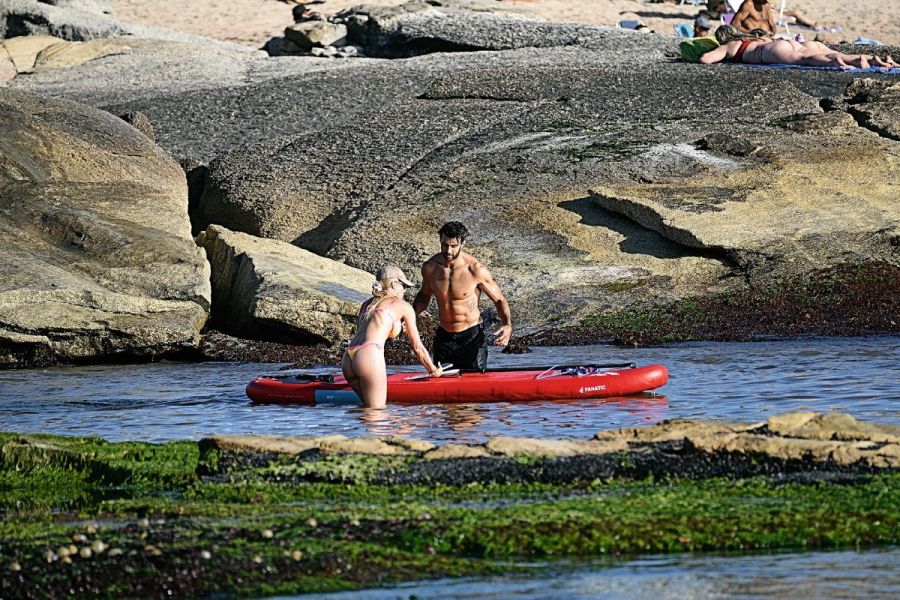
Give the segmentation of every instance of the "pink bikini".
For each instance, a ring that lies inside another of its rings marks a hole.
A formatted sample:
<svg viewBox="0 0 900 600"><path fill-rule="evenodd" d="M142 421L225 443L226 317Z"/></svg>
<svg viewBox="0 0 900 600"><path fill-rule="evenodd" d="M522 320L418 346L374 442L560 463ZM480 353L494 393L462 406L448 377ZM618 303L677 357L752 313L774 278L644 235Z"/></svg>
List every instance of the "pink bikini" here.
<svg viewBox="0 0 900 600"><path fill-rule="evenodd" d="M367 346L376 346L379 350L383 350L384 344L380 342L368 341L360 344L346 347L346 352L352 360L359 350ZM396 338L402 331L402 320L395 320L391 330L387 336L391 339ZM372 313L382 312L388 309L390 305L386 306L380 306L373 309ZM367 303L360 308L358 320L361 320Z"/></svg>

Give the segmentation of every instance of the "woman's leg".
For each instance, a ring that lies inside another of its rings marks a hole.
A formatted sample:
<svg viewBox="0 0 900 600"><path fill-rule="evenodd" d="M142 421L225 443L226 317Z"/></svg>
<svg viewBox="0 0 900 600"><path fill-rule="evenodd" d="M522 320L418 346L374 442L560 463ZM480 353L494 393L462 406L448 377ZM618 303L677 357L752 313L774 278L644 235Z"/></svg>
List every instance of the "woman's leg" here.
<svg viewBox="0 0 900 600"><path fill-rule="evenodd" d="M362 400L364 405L371 408L384 408L386 404L387 387L386 370L383 348L375 344L368 344L357 351L351 362L352 371L357 377L357 386L352 386Z"/></svg>
<svg viewBox="0 0 900 600"><path fill-rule="evenodd" d="M877 56L873 56L872 61L876 67L890 68L896 68L900 66L892 57L892 56L888 54L883 59Z"/></svg>
<svg viewBox="0 0 900 600"><path fill-rule="evenodd" d="M343 374L347 382L358 396L362 399L362 396L359 377L358 376L353 369L352 360L347 352L344 352L341 365Z"/></svg>

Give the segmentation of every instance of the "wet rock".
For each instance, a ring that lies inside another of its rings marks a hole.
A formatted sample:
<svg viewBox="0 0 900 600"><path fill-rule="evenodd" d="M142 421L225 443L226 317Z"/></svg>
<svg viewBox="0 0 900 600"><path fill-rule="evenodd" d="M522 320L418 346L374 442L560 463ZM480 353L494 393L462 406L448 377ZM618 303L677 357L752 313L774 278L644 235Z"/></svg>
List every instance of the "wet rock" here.
<svg viewBox="0 0 900 600"><path fill-rule="evenodd" d="M435 448L425 453L424 460L439 460L465 458L477 458L490 456L490 452L482 446L474 446L458 444L446 444Z"/></svg>
<svg viewBox="0 0 900 600"><path fill-rule="evenodd" d="M358 438L334 439L321 443L319 447L323 452L330 453L360 453L365 454L390 456L411 454L408 450L400 446L388 443L380 438L374 437L360 437Z"/></svg>
<svg viewBox="0 0 900 600"><path fill-rule="evenodd" d="M347 440L345 436L335 435L334 436L312 437L277 436L215 436L202 439L199 444L201 452L212 450L247 450L255 452L274 452L288 454L298 454L313 449L319 449L321 444Z"/></svg>
<svg viewBox="0 0 900 600"><path fill-rule="evenodd" d="M419 440L415 440L396 437L388 437L383 438L385 442L415 453L425 453L435 448L435 445L430 442Z"/></svg>
<svg viewBox="0 0 900 600"><path fill-rule="evenodd" d="M622 440L606 443L562 440L548 440L525 438L494 437L489 439L484 448L491 454L513 457L555 457L605 453L623 450L627 449L627 444Z"/></svg>
<svg viewBox="0 0 900 600"><path fill-rule="evenodd" d="M868 441L880 443L900 443L900 427L875 423L870 423L859 421L850 415L835 413L824 414L810 413L789 413L789 414L770 417L767 422L768 430L781 436L809 439L853 441Z"/></svg>
<svg viewBox="0 0 900 600"><path fill-rule="evenodd" d="M223 329L233 332L300 342L322 342L337 343L351 335L360 304L370 296L372 275L279 241L262 239L213 225L197 236L197 242L206 252L212 267L212 319Z"/></svg>
<svg viewBox="0 0 900 600"><path fill-rule="evenodd" d="M670 420L650 426L598 432L590 441L495 437L479 445L450 444L436 447L401 445L394 439L334 436L315 438L250 436L219 436L201 440L200 452L239 450L259 455L265 464L273 454L302 455L310 450L332 453L361 454L389 456L414 454L429 462L437 460L457 461L488 459L501 462L512 458L543 458L549 460L577 459L587 465L592 457L606 457L591 468L592 477L608 477L621 465L615 456L629 454L629 462L637 460L642 464L624 469L638 476L663 473L676 474L689 460L688 456L706 455L711 462L738 465L741 471L753 468L755 456L782 465L792 464L792 471L806 463L818 463L839 469L856 465L866 469L900 468L900 440L898 427L859 422L846 414L791 413L771 418L768 422L748 424L712 421ZM518 482L527 475L508 465L497 468ZM253 464L253 458L244 455L236 464ZM565 472L575 464L555 463ZM395 481L395 475L381 474L384 481ZM457 477L452 466L444 476ZM429 477L427 468L422 467L421 477ZM411 478L401 475L399 481L414 482ZM698 473L703 472L703 464L697 463ZM227 462L220 462L220 468L228 469ZM710 467L710 473L724 467Z"/></svg>

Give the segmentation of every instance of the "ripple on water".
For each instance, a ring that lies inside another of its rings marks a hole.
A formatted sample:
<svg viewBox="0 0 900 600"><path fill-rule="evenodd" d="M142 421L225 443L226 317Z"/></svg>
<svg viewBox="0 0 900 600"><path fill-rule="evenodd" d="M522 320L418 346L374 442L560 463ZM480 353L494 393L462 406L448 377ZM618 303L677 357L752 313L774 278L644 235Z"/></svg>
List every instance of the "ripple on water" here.
<svg viewBox="0 0 900 600"><path fill-rule="evenodd" d="M491 363L499 366L633 361L640 364L663 363L670 369L670 382L656 395L587 401L445 405L391 406L383 412L343 405L299 406L252 406L243 392L247 382L258 374L275 370L273 365L224 363L119 365L0 372L0 430L101 436L111 440L134 439L153 441L199 438L210 434L347 435L396 435L445 443L481 443L490 435L587 439L600 429L643 425L669 418L721 419L754 422L775 414L798 410L847 412L859 418L891 423L900 423L900 337L874 338L831 338L776 342L679 344L668 347L625 349L606 346L539 348L527 355L491 354Z"/></svg>

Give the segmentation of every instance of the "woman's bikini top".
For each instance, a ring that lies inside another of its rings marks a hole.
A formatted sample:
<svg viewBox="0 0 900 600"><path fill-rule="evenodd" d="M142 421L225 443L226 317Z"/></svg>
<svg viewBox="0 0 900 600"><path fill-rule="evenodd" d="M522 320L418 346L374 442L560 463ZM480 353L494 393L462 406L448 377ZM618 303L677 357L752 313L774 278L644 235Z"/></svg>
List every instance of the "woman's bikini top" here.
<svg viewBox="0 0 900 600"><path fill-rule="evenodd" d="M395 320L393 323L392 328L387 337L391 339L398 337L402 331L402 320ZM388 309L390 305L386 306L380 306L373 309L371 313L382 312ZM368 302L361 307L359 315L360 319L361 319L365 311L365 309L368 304Z"/></svg>

